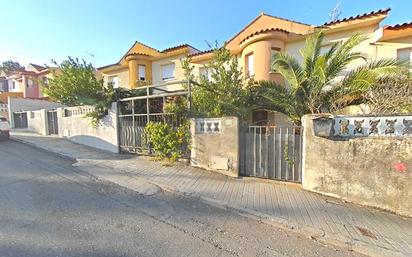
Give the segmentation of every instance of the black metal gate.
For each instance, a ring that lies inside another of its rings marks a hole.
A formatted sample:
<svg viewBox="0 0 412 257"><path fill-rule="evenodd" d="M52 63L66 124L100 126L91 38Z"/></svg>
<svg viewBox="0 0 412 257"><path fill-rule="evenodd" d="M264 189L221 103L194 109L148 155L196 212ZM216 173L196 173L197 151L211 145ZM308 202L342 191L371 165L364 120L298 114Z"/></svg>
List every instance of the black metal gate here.
<svg viewBox="0 0 412 257"><path fill-rule="evenodd" d="M58 134L58 123L57 114L57 110L48 110L47 113L47 127L48 135Z"/></svg>
<svg viewBox="0 0 412 257"><path fill-rule="evenodd" d="M27 112L14 112L13 115L13 120L14 128L28 128Z"/></svg>
<svg viewBox="0 0 412 257"><path fill-rule="evenodd" d="M283 127L261 126L249 126L242 129L241 134L240 169L241 175L272 179L293 182L301 182L302 158L302 127Z"/></svg>

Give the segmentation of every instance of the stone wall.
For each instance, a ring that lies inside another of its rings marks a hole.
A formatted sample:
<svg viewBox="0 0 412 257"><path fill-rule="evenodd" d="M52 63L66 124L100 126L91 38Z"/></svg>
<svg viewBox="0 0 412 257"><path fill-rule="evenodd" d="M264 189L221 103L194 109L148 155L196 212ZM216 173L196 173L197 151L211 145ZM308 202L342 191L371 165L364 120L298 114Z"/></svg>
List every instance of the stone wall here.
<svg viewBox="0 0 412 257"><path fill-rule="evenodd" d="M381 135L371 136L373 126L368 126L366 121L362 133L355 133L356 125L351 123L342 128L343 132L349 127L348 135L343 136L335 136L341 133L336 131L341 126L335 121L340 121L343 117L333 117L335 129L331 130L330 136L322 137L314 135L313 120L320 116L308 115L303 117L304 134L303 141L303 189L345 199L352 202L389 210L403 215L412 216L412 137L406 134ZM349 120L366 120L364 116L356 119L352 116ZM389 126L380 127L379 132L387 130ZM400 131L404 131L405 127L395 127ZM404 120L402 116L397 121ZM386 121L386 116L381 119Z"/></svg>
<svg viewBox="0 0 412 257"><path fill-rule="evenodd" d="M194 166L216 171L227 175L237 177L239 173L239 120L235 117L222 117L224 118L212 119L191 119L191 165Z"/></svg>

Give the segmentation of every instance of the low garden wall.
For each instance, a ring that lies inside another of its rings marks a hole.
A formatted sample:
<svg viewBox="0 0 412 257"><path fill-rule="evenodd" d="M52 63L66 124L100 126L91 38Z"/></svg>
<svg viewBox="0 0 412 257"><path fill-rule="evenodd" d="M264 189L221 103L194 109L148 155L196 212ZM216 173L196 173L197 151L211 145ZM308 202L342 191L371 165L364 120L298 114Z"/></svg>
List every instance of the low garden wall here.
<svg viewBox="0 0 412 257"><path fill-rule="evenodd" d="M194 166L216 171L231 176L237 177L239 173L239 121L237 117L225 117L221 118L191 119L191 165Z"/></svg>
<svg viewBox="0 0 412 257"><path fill-rule="evenodd" d="M44 100L35 99L19 98L9 98L8 101L8 106L9 112L8 110L10 125L13 129L14 127L14 120L12 116L14 112L29 111L35 111L44 109L48 110L55 109L60 107L64 107L64 105L57 103Z"/></svg>
<svg viewBox="0 0 412 257"><path fill-rule="evenodd" d="M92 107L85 106L62 108L57 108L58 126L58 133L60 137L64 137L74 142L90 146L96 148L116 153L119 153L117 130L117 107L116 103L113 103L108 114L103 118L98 126L92 126L92 119L84 116L95 109Z"/></svg>
<svg viewBox="0 0 412 257"><path fill-rule="evenodd" d="M384 209L392 211L402 215L412 216L412 131L411 127L412 121L412 116L382 117L362 117L328 116L322 121L325 116L307 115L302 118L304 128L303 145L303 176L302 183L304 189L345 199L352 202Z"/></svg>
<svg viewBox="0 0 412 257"><path fill-rule="evenodd" d="M34 111L29 111L27 112L28 130L35 132L42 135L47 135L47 113L46 115L47 110L43 109L42 110Z"/></svg>

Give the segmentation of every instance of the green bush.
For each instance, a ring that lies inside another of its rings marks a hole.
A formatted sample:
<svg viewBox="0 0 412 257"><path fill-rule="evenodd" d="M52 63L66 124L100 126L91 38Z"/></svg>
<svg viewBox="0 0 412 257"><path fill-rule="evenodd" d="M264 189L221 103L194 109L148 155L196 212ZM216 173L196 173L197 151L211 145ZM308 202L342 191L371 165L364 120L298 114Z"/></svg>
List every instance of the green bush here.
<svg viewBox="0 0 412 257"><path fill-rule="evenodd" d="M146 127L147 134L148 134L151 146L154 151L156 155L163 159L168 159L172 161L175 161L186 153L189 139L189 129L187 124L183 124L175 128L171 125L167 123L159 122L155 123L153 122L149 122Z"/></svg>

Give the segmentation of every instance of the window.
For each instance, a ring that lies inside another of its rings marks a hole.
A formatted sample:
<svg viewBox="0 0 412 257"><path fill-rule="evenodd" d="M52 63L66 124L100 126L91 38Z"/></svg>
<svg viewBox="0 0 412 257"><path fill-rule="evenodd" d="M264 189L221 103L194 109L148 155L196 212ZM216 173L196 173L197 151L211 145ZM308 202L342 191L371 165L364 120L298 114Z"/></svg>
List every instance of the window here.
<svg viewBox="0 0 412 257"><path fill-rule="evenodd" d="M113 86L113 88L118 88L119 86L119 80L117 75L113 75L115 76L109 76L108 78L108 82L112 84Z"/></svg>
<svg viewBox="0 0 412 257"><path fill-rule="evenodd" d="M12 90L16 89L16 82L14 81L12 81L12 89L11 87Z"/></svg>
<svg viewBox="0 0 412 257"><path fill-rule="evenodd" d="M205 67L201 67L200 69L199 67L199 75L204 77L207 78L208 81L212 81L211 73L209 69L210 68Z"/></svg>
<svg viewBox="0 0 412 257"><path fill-rule="evenodd" d="M162 80L174 79L174 74L175 64L173 63L171 64L163 65L161 66L162 74Z"/></svg>
<svg viewBox="0 0 412 257"><path fill-rule="evenodd" d="M47 77L44 77L42 78L43 82L44 85L48 85L49 82Z"/></svg>
<svg viewBox="0 0 412 257"><path fill-rule="evenodd" d="M138 68L139 80L141 81L145 81L146 79L146 66L144 65L139 65Z"/></svg>
<svg viewBox="0 0 412 257"><path fill-rule="evenodd" d="M247 76L253 76L254 74L254 58L253 53L252 53L245 55L245 62L246 72L245 72Z"/></svg>
<svg viewBox="0 0 412 257"><path fill-rule="evenodd" d="M405 61L410 63L408 64L412 64L412 48L404 48L402 49L397 49L397 59L401 61ZM412 72L412 68L410 68L410 72Z"/></svg>
<svg viewBox="0 0 412 257"><path fill-rule="evenodd" d="M397 59L399 60L408 61L412 61L412 48L406 48L402 49L398 49L397 52Z"/></svg>
<svg viewBox="0 0 412 257"><path fill-rule="evenodd" d="M32 79L28 79L27 82L27 87L32 87L33 85L33 80Z"/></svg>
<svg viewBox="0 0 412 257"><path fill-rule="evenodd" d="M257 110L252 113L252 123L255 125L262 126L266 126L268 122L268 112L263 110Z"/></svg>
<svg viewBox="0 0 412 257"><path fill-rule="evenodd" d="M272 69L272 64L275 59L276 56L279 52L280 54L280 49L278 48L271 48L271 56L269 66L271 71Z"/></svg>

